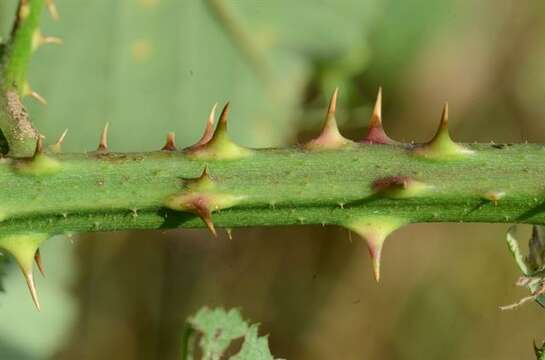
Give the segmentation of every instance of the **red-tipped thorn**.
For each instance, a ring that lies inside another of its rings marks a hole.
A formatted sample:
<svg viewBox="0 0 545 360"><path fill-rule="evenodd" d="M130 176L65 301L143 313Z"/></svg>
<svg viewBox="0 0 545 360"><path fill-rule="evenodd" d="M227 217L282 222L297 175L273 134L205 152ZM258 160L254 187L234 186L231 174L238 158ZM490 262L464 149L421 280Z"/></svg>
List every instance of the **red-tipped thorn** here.
<svg viewBox="0 0 545 360"><path fill-rule="evenodd" d="M339 89L336 87L331 97L326 115L326 120L319 136L305 144L306 149L336 149L344 147L351 144L351 141L345 138L340 134L335 116Z"/></svg>
<svg viewBox="0 0 545 360"><path fill-rule="evenodd" d="M108 150L108 135L109 123L107 122L104 127L101 133L100 138L99 144L97 150L99 152L107 152Z"/></svg>
<svg viewBox="0 0 545 360"><path fill-rule="evenodd" d="M173 132L169 132L167 135L166 143L165 144L161 150L166 151L176 151L177 149L175 143L175 133Z"/></svg>
<svg viewBox="0 0 545 360"><path fill-rule="evenodd" d="M39 270L43 277L45 277L45 269L41 258L40 249L36 250L34 258L36 264Z"/></svg>
<svg viewBox="0 0 545 360"><path fill-rule="evenodd" d="M374 277L377 283L380 281L380 268L382 248L384 243L384 238L377 236L370 236L366 238L368 250L371 258Z"/></svg>
<svg viewBox="0 0 545 360"><path fill-rule="evenodd" d="M368 144L395 144L396 142L387 136L384 130L382 122L382 89L383 88L379 87L374 107L368 127L368 131L366 136L362 142Z"/></svg>
<svg viewBox="0 0 545 360"><path fill-rule="evenodd" d="M202 146L206 144L212 139L214 132L214 127L213 129L214 122L216 115L216 110L218 105L219 104L215 103L212 108L207 121L205 129L202 136L201 137L191 148L196 148Z"/></svg>
<svg viewBox="0 0 545 360"><path fill-rule="evenodd" d="M192 204L194 208L195 213L199 216L206 225L208 229L214 237L217 237L217 233L215 228L211 217L211 213L206 204L204 199L197 199Z"/></svg>

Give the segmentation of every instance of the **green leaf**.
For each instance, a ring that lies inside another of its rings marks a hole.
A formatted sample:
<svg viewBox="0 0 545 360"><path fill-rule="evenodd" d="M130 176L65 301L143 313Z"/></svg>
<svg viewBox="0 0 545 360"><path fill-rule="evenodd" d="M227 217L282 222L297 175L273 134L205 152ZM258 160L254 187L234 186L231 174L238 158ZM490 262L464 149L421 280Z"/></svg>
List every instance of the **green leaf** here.
<svg viewBox="0 0 545 360"><path fill-rule="evenodd" d="M195 355L195 341L198 335L200 335L199 345L202 355L202 360L220 360L234 340L244 337L244 341L238 354L231 356L229 360L272 360L274 359L269 350L267 337L258 337L258 325L253 325L249 326L243 319L239 309L232 309L227 312L222 308L211 309L204 307L195 315L188 319L188 327L183 335L182 344L183 342L182 357L183 360L193 360Z"/></svg>
<svg viewBox="0 0 545 360"><path fill-rule="evenodd" d="M267 337L258 337L258 325L252 325L248 330L245 336L245 340L239 353L235 355L230 357L230 360L275 360L270 352L268 341Z"/></svg>
<svg viewBox="0 0 545 360"><path fill-rule="evenodd" d="M205 307L198 312L195 316L189 319L189 322L194 329L203 334L199 344L203 351L203 359L218 359L225 351L229 346L232 341L245 335L249 328L238 310L233 309L228 312L221 308L211 310Z"/></svg>

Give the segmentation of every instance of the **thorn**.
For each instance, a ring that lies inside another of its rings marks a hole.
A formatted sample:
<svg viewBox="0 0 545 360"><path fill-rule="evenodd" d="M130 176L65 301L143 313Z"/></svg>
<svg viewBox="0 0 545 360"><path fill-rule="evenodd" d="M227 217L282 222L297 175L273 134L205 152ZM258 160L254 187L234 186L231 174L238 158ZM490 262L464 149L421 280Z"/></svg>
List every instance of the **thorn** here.
<svg viewBox="0 0 545 360"><path fill-rule="evenodd" d="M43 277L45 277L45 269L41 258L40 249L37 249L35 253L34 259L37 266L39 270Z"/></svg>
<svg viewBox="0 0 545 360"><path fill-rule="evenodd" d="M32 268L27 271L21 269L26 282L30 292L32 300L38 311L41 311L41 308L40 303L38 297L36 288L32 272Z"/></svg>
<svg viewBox="0 0 545 360"><path fill-rule="evenodd" d="M377 283L380 281L380 267L382 250L385 238L381 236L375 236L368 236L366 239L368 250L371 258L374 277Z"/></svg>
<svg viewBox="0 0 545 360"><path fill-rule="evenodd" d="M499 200L500 200L505 197L506 193L502 191L489 191L484 194L483 193L483 198L493 203L495 207L496 206L497 206Z"/></svg>
<svg viewBox="0 0 545 360"><path fill-rule="evenodd" d="M414 150L415 154L434 159L447 159L458 158L472 154L474 151L469 149L462 145L456 143L451 139L448 128L448 123L449 111L448 102L445 102L442 112L440 123L436 132L432 139L427 143L417 146Z"/></svg>
<svg viewBox="0 0 545 360"><path fill-rule="evenodd" d="M107 122L104 127L101 133L100 138L99 144L97 150L97 152L108 152L108 136L109 122Z"/></svg>
<svg viewBox="0 0 545 360"><path fill-rule="evenodd" d="M448 129L448 114L449 116L448 107L448 102L445 102L442 110L441 119L438 131L444 129Z"/></svg>
<svg viewBox="0 0 545 360"><path fill-rule="evenodd" d="M212 138L216 137L217 136L222 132L226 132L227 131L227 127L228 117L230 110L230 102L227 102L224 106L220 115L217 128L216 129Z"/></svg>
<svg viewBox="0 0 545 360"><path fill-rule="evenodd" d="M351 141L343 137L340 133L335 116L336 114L337 101L339 90L337 87L333 93L330 99L329 105L327 110L325 122L320 134L318 137L308 142L305 146L308 149L337 149L353 143Z"/></svg>
<svg viewBox="0 0 545 360"><path fill-rule="evenodd" d="M46 0L46 5L49 13L53 20L58 21L60 18L57 8L54 2L54 0Z"/></svg>
<svg viewBox="0 0 545 360"><path fill-rule="evenodd" d="M37 92L32 90L29 94L29 96L30 96L45 106L47 105L47 102L44 97L43 97L38 93Z"/></svg>
<svg viewBox="0 0 545 360"><path fill-rule="evenodd" d="M198 183L200 180L207 179L211 179L211 177L209 173L208 164L205 164L205 165L201 174L198 178L197 181Z"/></svg>
<svg viewBox="0 0 545 360"><path fill-rule="evenodd" d="M192 148L195 148L206 144L212 139L214 132L213 126L216 115L216 111L218 104L216 102L212 108L207 121L206 127L202 136L197 143L192 146Z"/></svg>
<svg viewBox="0 0 545 360"><path fill-rule="evenodd" d="M379 87L374 107L370 122L371 127L372 126L382 126L382 89L383 88Z"/></svg>
<svg viewBox="0 0 545 360"><path fill-rule="evenodd" d="M366 136L363 140L363 143L370 144L396 144L397 142L393 140L385 133L382 122L382 89L383 88L379 87L373 111L369 122L368 131Z"/></svg>
<svg viewBox="0 0 545 360"><path fill-rule="evenodd" d="M175 143L175 133L173 132L169 132L167 135L166 143L165 144L161 150L166 151L176 151L177 149Z"/></svg>
<svg viewBox="0 0 545 360"><path fill-rule="evenodd" d="M330 99L330 102L328 108L328 112L327 110L328 117L334 116L336 112L337 101L339 89L337 86L334 91Z"/></svg>
<svg viewBox="0 0 545 360"><path fill-rule="evenodd" d="M36 141L36 145L34 155L35 158L38 155L43 153L43 142L44 136L40 134L38 134Z"/></svg>
<svg viewBox="0 0 545 360"><path fill-rule="evenodd" d="M366 241L369 253L371 257L374 277L378 283L380 279L380 264L383 245L386 237L394 231L407 223L407 221L401 219L388 217L376 216L378 217L366 217L361 220L347 225L347 227L355 232Z"/></svg>
<svg viewBox="0 0 545 360"><path fill-rule="evenodd" d="M61 148L68 131L68 127L67 129L65 129L56 142L52 145L50 147L53 153L60 153L62 149Z"/></svg>
<svg viewBox="0 0 545 360"><path fill-rule="evenodd" d="M58 37L52 36L44 36L42 35L39 40L39 44L42 45L54 44L55 45L63 45L64 43L62 39Z"/></svg>
<svg viewBox="0 0 545 360"><path fill-rule="evenodd" d="M217 233L213 224L210 211L204 202L204 199L196 199L198 200L194 201L192 205L193 205L195 212L202 220L206 225L208 229L214 237L217 237Z"/></svg>
<svg viewBox="0 0 545 360"><path fill-rule="evenodd" d="M184 151L189 158L204 160L237 159L253 155L253 151L244 147L237 145L229 136L227 129L227 123L230 106L228 101L222 111L216 128L212 131L212 125L215 112L215 107L212 109L206 129L201 139L196 144L184 149Z"/></svg>

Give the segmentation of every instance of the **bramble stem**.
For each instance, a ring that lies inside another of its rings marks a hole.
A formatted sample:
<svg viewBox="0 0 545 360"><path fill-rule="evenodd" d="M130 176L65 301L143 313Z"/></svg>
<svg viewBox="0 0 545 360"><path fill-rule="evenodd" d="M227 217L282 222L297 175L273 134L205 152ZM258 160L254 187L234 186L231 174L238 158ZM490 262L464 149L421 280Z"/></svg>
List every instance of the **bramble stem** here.
<svg viewBox="0 0 545 360"><path fill-rule="evenodd" d="M355 219L380 216L405 219L408 223L433 222L545 223L544 186L541 179L545 178L545 146L532 144L508 145L478 145L468 145L476 154L461 161L436 161L418 157L399 145L361 145L352 149L325 151L305 151L298 149L258 150L253 156L237 160L206 161L210 175L221 192L243 198L234 207L212 213L213 224L221 227L262 226L298 224L346 224ZM125 154L61 154L54 157L60 164L60 170L52 175L24 175L20 170L23 160L4 160L0 167L0 213L4 221L0 223L0 235L29 231L52 234L68 232L171 228L204 226L199 218L190 213L168 210L164 207L165 199L187 188L187 184L183 179L199 177L206 162L188 159L181 151ZM393 176L409 176L428 186L428 190L414 197L392 198L373 189L377 180ZM488 199L490 192L503 193L501 199L494 201Z"/></svg>
<svg viewBox="0 0 545 360"><path fill-rule="evenodd" d="M32 154L38 134L31 122L21 101L22 96L34 94L35 98L40 96L32 91L27 81L28 66L33 52L38 44L36 42L40 35L39 24L46 1L42 0L21 0L18 7L16 17L10 38L4 46L0 66L0 128L8 144L10 155L16 157L27 156Z"/></svg>

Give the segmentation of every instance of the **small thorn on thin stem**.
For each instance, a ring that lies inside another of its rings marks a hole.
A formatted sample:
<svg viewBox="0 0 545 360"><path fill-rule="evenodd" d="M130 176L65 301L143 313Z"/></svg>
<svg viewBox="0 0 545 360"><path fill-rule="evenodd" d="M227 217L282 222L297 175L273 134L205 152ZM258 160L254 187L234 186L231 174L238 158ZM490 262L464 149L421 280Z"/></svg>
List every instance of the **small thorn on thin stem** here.
<svg viewBox="0 0 545 360"><path fill-rule="evenodd" d="M54 2L54 0L46 0L46 5L49 13L53 20L58 21L60 18L57 8Z"/></svg>
<svg viewBox="0 0 545 360"><path fill-rule="evenodd" d="M40 40L40 44L43 45L53 44L56 45L63 45L64 43L64 42L61 38L52 36L42 36Z"/></svg>
<svg viewBox="0 0 545 360"><path fill-rule="evenodd" d="M65 129L58 139L54 144L50 146L50 149L55 153L60 153L62 150L62 145L67 134L68 130L69 129Z"/></svg>
<svg viewBox="0 0 545 360"><path fill-rule="evenodd" d="M173 132L169 132L167 135L166 142L162 149L160 150L167 151L176 151L177 149L175 143L175 133Z"/></svg>
<svg viewBox="0 0 545 360"><path fill-rule="evenodd" d="M44 105L47 105L47 103L46 99L37 92L33 90L29 90L31 91L28 94L29 96L33 98L39 102Z"/></svg>
<svg viewBox="0 0 545 360"><path fill-rule="evenodd" d="M109 122L107 122L104 127L101 133L100 140L97 150L99 152L107 152L108 150L108 136Z"/></svg>

